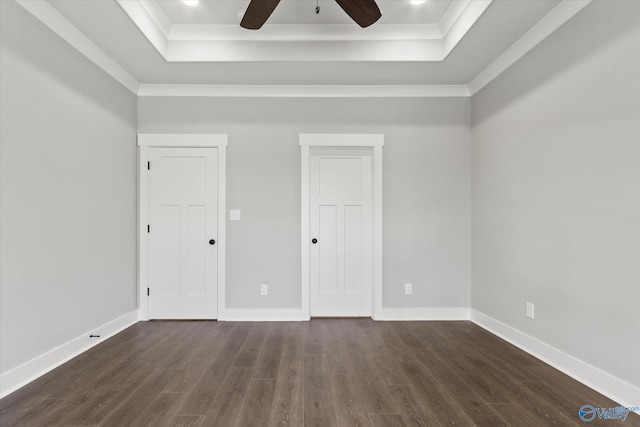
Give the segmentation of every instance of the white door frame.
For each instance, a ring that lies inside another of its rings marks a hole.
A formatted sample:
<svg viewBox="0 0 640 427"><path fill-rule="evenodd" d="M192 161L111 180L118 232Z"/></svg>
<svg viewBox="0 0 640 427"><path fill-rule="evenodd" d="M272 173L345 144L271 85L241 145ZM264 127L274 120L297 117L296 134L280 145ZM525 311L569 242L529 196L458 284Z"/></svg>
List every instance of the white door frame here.
<svg viewBox="0 0 640 427"><path fill-rule="evenodd" d="M302 273L301 282L302 313L304 318L309 319L310 315L310 218L309 166L311 149L329 147L338 149L361 148L368 148L372 150L373 162L372 174L373 178L372 206L373 220L373 278L372 301L372 319L377 320L382 320L382 148L384 144L384 135L380 134L299 134L299 144L301 148L301 266Z"/></svg>
<svg viewBox="0 0 640 427"><path fill-rule="evenodd" d="M139 313L139 320L148 320L148 299L147 295L148 281L148 234L147 230L148 220L148 208L149 186L147 168L149 157L149 148L160 147L178 147L182 148L197 147L205 147L218 148L218 225L217 241L218 247L217 272L217 318L220 320L224 318L225 306L225 289L226 219L225 211L226 207L226 150L228 138L226 134L138 134L137 143L139 147L139 163L138 167L139 189L138 197L139 213L138 261Z"/></svg>

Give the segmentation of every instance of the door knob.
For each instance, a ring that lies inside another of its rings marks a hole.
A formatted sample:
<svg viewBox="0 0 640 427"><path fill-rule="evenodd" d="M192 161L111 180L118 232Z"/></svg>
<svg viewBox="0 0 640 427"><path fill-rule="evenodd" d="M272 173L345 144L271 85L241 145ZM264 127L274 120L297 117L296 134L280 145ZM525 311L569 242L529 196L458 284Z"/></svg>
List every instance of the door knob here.
<svg viewBox="0 0 640 427"><path fill-rule="evenodd" d="M209 244L212 245L213 245L217 242L213 239L211 239L210 241L209 239Z"/></svg>
<svg viewBox="0 0 640 427"><path fill-rule="evenodd" d="M312 241L313 244L315 244L319 241L315 238L313 238Z"/></svg>

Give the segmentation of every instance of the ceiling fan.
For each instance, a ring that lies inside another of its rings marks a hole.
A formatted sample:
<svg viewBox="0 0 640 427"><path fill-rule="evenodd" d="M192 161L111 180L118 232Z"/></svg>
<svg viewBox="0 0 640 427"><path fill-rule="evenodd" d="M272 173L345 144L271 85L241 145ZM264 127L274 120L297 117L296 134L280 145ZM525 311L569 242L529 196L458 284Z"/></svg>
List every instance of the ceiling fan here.
<svg viewBox="0 0 640 427"><path fill-rule="evenodd" d="M379 8L374 0L335 0L346 13L359 25L364 28L374 23L382 16ZM257 29L261 28L281 0L251 0L240 23L241 27L248 29Z"/></svg>

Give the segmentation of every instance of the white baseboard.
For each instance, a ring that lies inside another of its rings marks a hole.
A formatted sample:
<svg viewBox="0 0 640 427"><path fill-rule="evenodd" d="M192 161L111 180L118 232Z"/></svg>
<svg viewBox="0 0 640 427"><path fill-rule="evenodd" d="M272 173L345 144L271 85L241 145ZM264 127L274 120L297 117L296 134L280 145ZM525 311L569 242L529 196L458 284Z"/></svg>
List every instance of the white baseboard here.
<svg viewBox="0 0 640 427"><path fill-rule="evenodd" d="M135 310L89 331L84 334L61 345L23 364L0 375L0 398L7 396L30 382L43 375L121 331L134 324L138 321L138 310ZM88 338L91 334L101 336L98 338Z"/></svg>
<svg viewBox="0 0 640 427"><path fill-rule="evenodd" d="M223 312L219 314L218 321L308 321L309 317L304 315L302 308L295 309L289 308L250 309L232 308L225 308Z"/></svg>
<svg viewBox="0 0 640 427"><path fill-rule="evenodd" d="M439 308L382 308L382 321L397 321L404 320L409 321L413 320L417 321L424 320L470 320L470 309L462 307L453 307ZM220 316L219 321L307 321L311 318L303 313L303 309L232 309L226 308L222 316Z"/></svg>
<svg viewBox="0 0 640 427"><path fill-rule="evenodd" d="M382 308L382 321L441 321L470 320L470 309L465 307L415 307L411 308Z"/></svg>
<svg viewBox="0 0 640 427"><path fill-rule="evenodd" d="M471 309L471 319L474 323L500 337L535 357L559 370L598 392L626 407L638 407L640 403L640 389L579 359L549 345L516 329L478 311ZM591 402L583 402L587 405Z"/></svg>

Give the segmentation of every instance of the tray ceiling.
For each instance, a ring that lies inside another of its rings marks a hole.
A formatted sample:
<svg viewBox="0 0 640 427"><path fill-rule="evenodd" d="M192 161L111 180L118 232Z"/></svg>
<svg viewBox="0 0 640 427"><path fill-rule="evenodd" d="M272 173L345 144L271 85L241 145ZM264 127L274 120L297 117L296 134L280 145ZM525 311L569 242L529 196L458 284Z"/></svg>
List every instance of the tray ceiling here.
<svg viewBox="0 0 640 427"><path fill-rule="evenodd" d="M171 62L277 61L283 62L308 61L442 61L457 45L494 0L477 0L431 1L415 5L406 0L378 1L383 16L376 24L364 29L354 24L334 1L324 0L319 14L314 13L316 2L309 0L282 0L261 30L248 30L240 27L238 22L248 1L231 1L213 0L189 6L180 1L132 0L117 0L117 2L165 60Z"/></svg>
<svg viewBox="0 0 640 427"><path fill-rule="evenodd" d="M319 96L326 87L328 97L347 87L344 96L357 96L359 88L367 88L368 97L382 92L384 96L448 96L467 96L485 84L587 5L591 0L427 0L422 5L413 5L407 0L377 0L383 15L380 21L365 30L354 24L333 0L317 0L322 12L315 14L316 0L283 0L262 29L253 31L239 27L238 13L248 4L249 0L201 0L197 6L188 6L180 0L15 0L23 7L116 78L136 92L155 93L156 86L182 86L190 94L199 93L198 86L210 86L201 93L234 96L234 87L242 87L243 96L271 96L276 87L296 88L301 95ZM256 92L245 87L259 87Z"/></svg>

